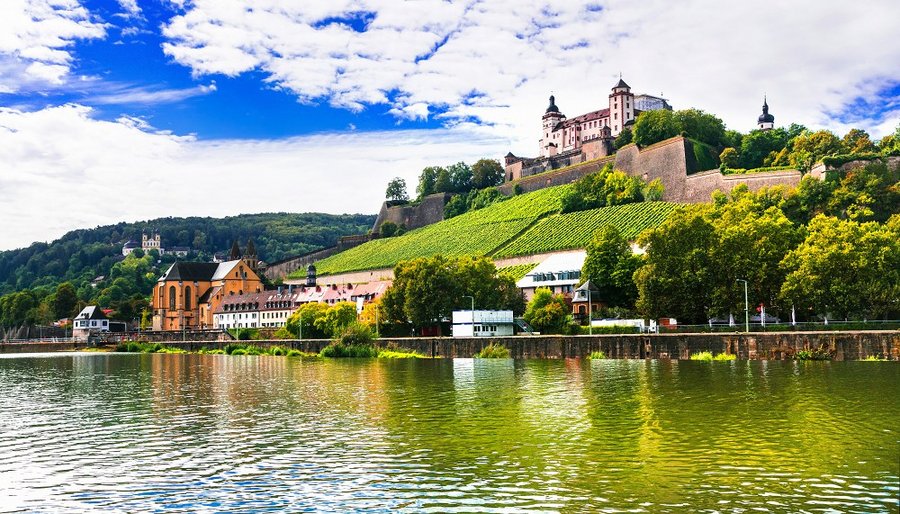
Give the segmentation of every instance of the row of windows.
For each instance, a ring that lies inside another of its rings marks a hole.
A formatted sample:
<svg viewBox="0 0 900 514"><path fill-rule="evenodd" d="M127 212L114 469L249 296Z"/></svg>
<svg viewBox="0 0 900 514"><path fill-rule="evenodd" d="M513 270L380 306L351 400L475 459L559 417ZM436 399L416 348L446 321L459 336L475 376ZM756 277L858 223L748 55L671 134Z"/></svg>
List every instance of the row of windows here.
<svg viewBox="0 0 900 514"><path fill-rule="evenodd" d="M483 326L479 325L475 325L474 328L474 332L496 332L497 330L497 326L487 325Z"/></svg>
<svg viewBox="0 0 900 514"><path fill-rule="evenodd" d="M555 273L548 272L544 273L537 273L532 275L533 281L537 282L559 280L578 280L581 276L581 270L573 270L571 271L566 271Z"/></svg>
<svg viewBox="0 0 900 514"><path fill-rule="evenodd" d="M86 320L75 321L75 327L85 328L89 327L108 326L108 320L102 320L102 325L96 320L92 320L89 322Z"/></svg>

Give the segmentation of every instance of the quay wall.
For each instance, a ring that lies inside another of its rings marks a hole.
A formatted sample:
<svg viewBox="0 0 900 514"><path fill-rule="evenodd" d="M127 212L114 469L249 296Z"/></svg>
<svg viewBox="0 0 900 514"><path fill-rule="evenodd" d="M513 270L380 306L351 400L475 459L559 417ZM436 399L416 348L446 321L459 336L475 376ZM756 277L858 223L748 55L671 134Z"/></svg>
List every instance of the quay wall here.
<svg viewBox="0 0 900 514"><path fill-rule="evenodd" d="M871 331L720 333L640 334L562 336L520 336L489 338L422 337L418 338L382 338L377 341L377 346L410 349L430 356L446 358L470 358L490 343L506 346L514 358L585 358L595 351L603 351L610 359L689 359L692 354L704 351L733 354L742 360L779 360L792 359L797 351L821 349L827 351L833 360L859 360L871 356L900 360L900 331ZM86 347L85 343L0 343L0 353L63 351L70 351ZM262 346L281 345L304 351L317 353L331 342L326 339L308 340L269 340L244 342ZM222 348L231 341L209 340L168 340L166 344L192 351L202 348Z"/></svg>

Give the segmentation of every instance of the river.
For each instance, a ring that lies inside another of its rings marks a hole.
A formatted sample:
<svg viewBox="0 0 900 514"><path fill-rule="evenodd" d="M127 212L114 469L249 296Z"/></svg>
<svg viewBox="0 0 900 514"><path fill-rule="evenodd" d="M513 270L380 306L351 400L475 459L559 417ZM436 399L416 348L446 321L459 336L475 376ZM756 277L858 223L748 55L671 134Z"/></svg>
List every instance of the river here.
<svg viewBox="0 0 900 514"><path fill-rule="evenodd" d="M590 360L316 360L263 356L97 354L46 354L0 356L0 511L5 512L517 512L898 512L900 488L900 364L893 362L731 362Z"/></svg>

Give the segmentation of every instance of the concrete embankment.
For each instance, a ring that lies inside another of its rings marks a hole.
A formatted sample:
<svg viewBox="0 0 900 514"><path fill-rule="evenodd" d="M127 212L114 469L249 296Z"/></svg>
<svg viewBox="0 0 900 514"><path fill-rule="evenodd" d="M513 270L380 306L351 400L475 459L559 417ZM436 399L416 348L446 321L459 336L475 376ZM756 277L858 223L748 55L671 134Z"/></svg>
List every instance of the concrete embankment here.
<svg viewBox="0 0 900 514"><path fill-rule="evenodd" d="M592 351L602 351L610 358L637 359L689 359L691 354L704 351L734 354L740 359L763 360L791 359L797 351L821 349L828 352L833 360L857 360L872 356L900 360L900 331L838 331L832 332L777 332L744 334L736 333L714 333L639 335L556 336L523 336L492 338L383 338L376 343L380 346L410 349L430 356L447 358L472 356L490 343L506 346L514 358L576 358L589 356ZM72 343L0 343L0 352L71 351L85 346ZM281 345L308 352L318 352L329 344L330 340L266 340L246 342L262 346ZM168 341L167 345L193 351L203 348L222 348L229 342L221 341Z"/></svg>

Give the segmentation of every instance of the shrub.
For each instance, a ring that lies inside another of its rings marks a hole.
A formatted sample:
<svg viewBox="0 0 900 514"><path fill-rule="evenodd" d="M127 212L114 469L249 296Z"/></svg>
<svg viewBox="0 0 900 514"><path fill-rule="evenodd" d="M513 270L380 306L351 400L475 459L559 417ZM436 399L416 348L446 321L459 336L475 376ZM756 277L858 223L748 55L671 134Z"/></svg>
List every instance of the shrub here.
<svg viewBox="0 0 900 514"><path fill-rule="evenodd" d="M504 346L497 344L491 343L486 346L473 357L478 358L494 358L505 359L510 358L510 350Z"/></svg>
<svg viewBox="0 0 900 514"><path fill-rule="evenodd" d="M712 353L707 351L695 353L690 356L690 360L703 361L712 361L713 357Z"/></svg>
<svg viewBox="0 0 900 514"><path fill-rule="evenodd" d="M335 341L322 349L318 356L330 358L373 358L378 357L378 351L373 344L345 344L339 341Z"/></svg>
<svg viewBox="0 0 900 514"><path fill-rule="evenodd" d="M815 348L817 349L804 350L798 351L795 355L795 359L800 361L821 360L830 360L831 356L829 352L823 348Z"/></svg>
<svg viewBox="0 0 900 514"><path fill-rule="evenodd" d="M268 354L275 356L286 356L289 350L282 346L273 346L269 348Z"/></svg>
<svg viewBox="0 0 900 514"><path fill-rule="evenodd" d="M861 360L866 361L888 361L888 359L877 355L871 355Z"/></svg>
<svg viewBox="0 0 900 514"><path fill-rule="evenodd" d="M595 351L590 353L589 359L594 360L598 360L607 359L607 358L606 354L602 351Z"/></svg>
<svg viewBox="0 0 900 514"><path fill-rule="evenodd" d="M713 358L713 360L718 361L729 361L736 360L737 356L733 354L722 353L717 355Z"/></svg>
<svg viewBox="0 0 900 514"><path fill-rule="evenodd" d="M404 349L392 349L394 350L385 349L378 351L377 358L394 359L421 358L428 358L427 356L414 350Z"/></svg>
<svg viewBox="0 0 900 514"><path fill-rule="evenodd" d="M236 348L229 354L235 356L246 355L248 354L246 349L244 348Z"/></svg>

